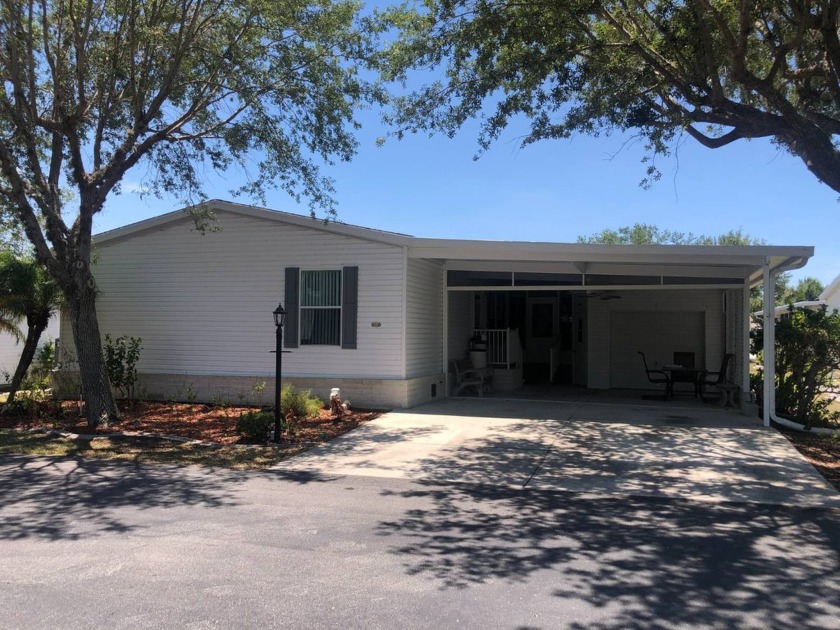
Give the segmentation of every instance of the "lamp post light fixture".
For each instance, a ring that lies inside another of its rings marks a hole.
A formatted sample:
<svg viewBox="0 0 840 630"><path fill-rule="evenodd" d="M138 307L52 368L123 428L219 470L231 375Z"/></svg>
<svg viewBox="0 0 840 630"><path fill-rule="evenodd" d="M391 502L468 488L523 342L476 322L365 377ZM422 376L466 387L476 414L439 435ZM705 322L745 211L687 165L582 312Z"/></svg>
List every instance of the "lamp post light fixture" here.
<svg viewBox="0 0 840 630"><path fill-rule="evenodd" d="M282 409L281 400L282 349L282 331L286 316L286 311L280 302L273 313L276 330L276 354L274 410L274 442L279 442L280 436Z"/></svg>

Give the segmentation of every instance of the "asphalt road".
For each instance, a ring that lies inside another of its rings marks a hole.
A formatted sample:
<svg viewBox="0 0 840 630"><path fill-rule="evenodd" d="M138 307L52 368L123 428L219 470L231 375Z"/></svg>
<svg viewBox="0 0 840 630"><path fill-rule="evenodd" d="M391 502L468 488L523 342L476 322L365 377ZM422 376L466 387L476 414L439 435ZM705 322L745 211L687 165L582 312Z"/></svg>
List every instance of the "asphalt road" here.
<svg viewBox="0 0 840 630"><path fill-rule="evenodd" d="M840 510L741 503L718 503L665 498L598 497L572 493L461 484L437 485L404 479L311 475L287 472L239 473L103 462L0 457L0 627L5 628L459 628L660 628L685 627L836 628L840 614Z"/></svg>

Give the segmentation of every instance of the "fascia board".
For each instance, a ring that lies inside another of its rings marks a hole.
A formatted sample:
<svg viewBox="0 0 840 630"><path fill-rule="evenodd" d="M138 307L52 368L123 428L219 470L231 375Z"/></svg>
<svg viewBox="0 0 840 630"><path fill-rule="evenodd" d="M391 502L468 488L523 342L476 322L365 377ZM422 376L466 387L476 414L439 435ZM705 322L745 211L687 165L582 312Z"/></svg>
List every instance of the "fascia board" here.
<svg viewBox="0 0 840 630"><path fill-rule="evenodd" d="M384 244L405 247L414 240L411 236L385 232L361 227L323 221L312 217L219 200L211 200L202 205L208 206L214 211L226 212L279 223L283 223ZM103 246L118 240L122 240L171 225L190 220L189 213L195 206L177 210L95 235L93 241L96 245Z"/></svg>

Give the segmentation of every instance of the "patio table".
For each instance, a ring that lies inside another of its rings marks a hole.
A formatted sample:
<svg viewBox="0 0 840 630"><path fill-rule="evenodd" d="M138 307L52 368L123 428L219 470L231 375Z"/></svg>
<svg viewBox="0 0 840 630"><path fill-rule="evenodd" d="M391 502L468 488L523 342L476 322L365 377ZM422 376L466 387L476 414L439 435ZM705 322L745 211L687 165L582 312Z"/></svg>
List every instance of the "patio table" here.
<svg viewBox="0 0 840 630"><path fill-rule="evenodd" d="M699 374L705 370L699 368L685 367L681 365L669 364L671 365L663 365L661 369L669 374L671 380L670 389L670 395L673 396L674 392L673 387L675 383L689 383L693 385L695 398L699 395Z"/></svg>

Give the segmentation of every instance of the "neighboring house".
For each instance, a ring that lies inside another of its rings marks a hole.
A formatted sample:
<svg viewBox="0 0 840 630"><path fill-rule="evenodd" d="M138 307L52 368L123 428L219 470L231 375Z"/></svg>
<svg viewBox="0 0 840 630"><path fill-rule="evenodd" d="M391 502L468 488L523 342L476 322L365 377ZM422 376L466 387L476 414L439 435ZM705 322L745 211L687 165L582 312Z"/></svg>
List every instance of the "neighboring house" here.
<svg viewBox="0 0 840 630"><path fill-rule="evenodd" d="M816 310L822 308L826 303L819 299L817 300L796 302L792 304L783 304L775 306L774 313L775 319L779 319L790 312L792 306L796 309L811 309ZM763 318L764 312L762 311L758 311L753 314L759 318Z"/></svg>
<svg viewBox="0 0 840 630"><path fill-rule="evenodd" d="M19 341L9 333L0 333L0 384L9 384L18 364L23 346L23 340ZM49 341L53 341L58 338L59 330L59 316L54 316L50 321L47 328L42 335L39 344L39 348ZM21 328L21 334L26 335L26 326L24 322Z"/></svg>
<svg viewBox="0 0 840 630"><path fill-rule="evenodd" d="M838 275L824 290L818 297L818 299L813 301L802 301L792 304L796 308L804 308L817 309L825 305L829 311L834 310L840 311L840 275ZM778 319L783 315L790 311L790 305L784 304L775 307L775 318ZM754 314L760 317L764 314L760 312Z"/></svg>
<svg viewBox="0 0 840 630"><path fill-rule="evenodd" d="M149 396L235 400L263 380L273 384L275 331L271 313L281 301L288 312L284 334L283 379L327 396L332 387L341 387L343 396L359 406L406 407L448 395L450 362L483 350L497 389L515 389L526 379L597 388L648 388L638 351L644 351L652 366L674 362L674 353L689 353L698 367L717 370L725 353L735 354L730 378L748 385L749 288L769 274L803 266L814 252L812 247L622 246L417 238L220 201L212 201L220 230L200 235L186 212L178 211L95 236L98 309L101 332L143 338L139 369ZM68 322L62 321L63 338L70 339Z"/></svg>
<svg viewBox="0 0 840 630"><path fill-rule="evenodd" d="M829 309L837 310L840 311L840 275L838 275L824 290L819 296L819 300L827 305Z"/></svg>

